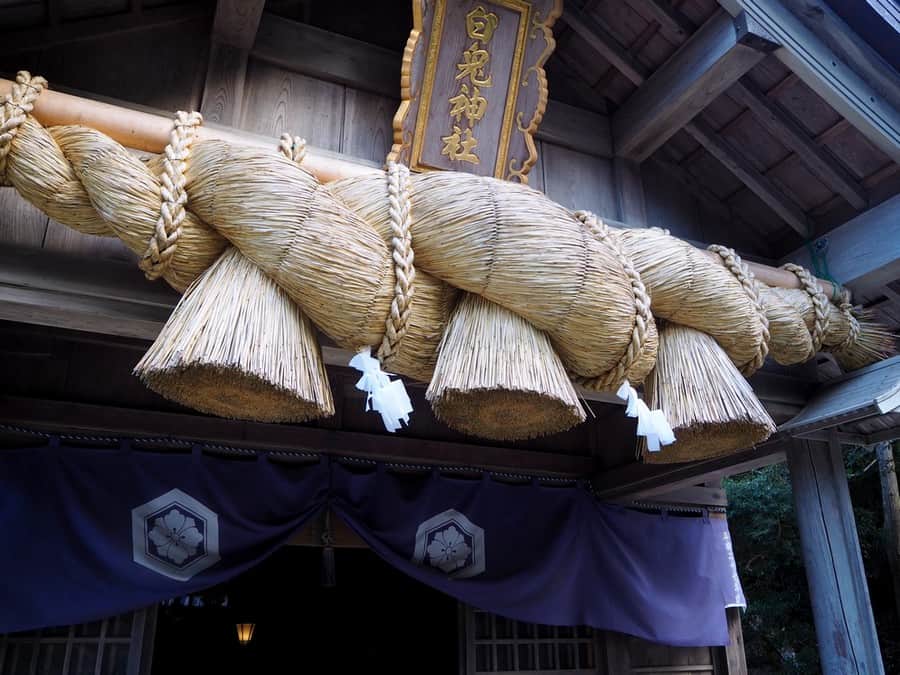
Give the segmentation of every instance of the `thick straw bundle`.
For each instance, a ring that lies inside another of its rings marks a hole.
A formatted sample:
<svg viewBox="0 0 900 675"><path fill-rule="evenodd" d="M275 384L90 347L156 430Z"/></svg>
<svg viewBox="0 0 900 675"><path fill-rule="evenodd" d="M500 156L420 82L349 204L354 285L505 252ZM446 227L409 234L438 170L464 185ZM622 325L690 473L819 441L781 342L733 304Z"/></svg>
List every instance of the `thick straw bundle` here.
<svg viewBox="0 0 900 675"><path fill-rule="evenodd" d="M812 340L804 319L790 303L778 292L786 289L774 289L760 284L760 297L768 317L770 334L769 351L776 362L783 365L791 365L805 362L814 355Z"/></svg>
<svg viewBox="0 0 900 675"><path fill-rule="evenodd" d="M154 343L135 368L135 372L153 390L168 398L204 412L226 417L271 422L297 422L333 414L334 409L331 392L312 325L285 293L234 248L229 248L218 261L189 287Z"/></svg>
<svg viewBox="0 0 900 675"><path fill-rule="evenodd" d="M752 389L714 339L706 334L688 327L666 322L659 327L660 344L657 365L645 382L645 393L649 408L662 408L676 436L676 442L653 454L644 448L642 452L644 460L651 463L677 463L725 455L761 442L774 432L775 424L754 394Z"/></svg>
<svg viewBox="0 0 900 675"><path fill-rule="evenodd" d="M558 432L584 421L585 413L561 362L546 335L515 314L477 295L467 293L462 297L453 313L441 344L434 376L426 394L438 418L457 430L497 440L517 440Z"/></svg>
<svg viewBox="0 0 900 675"><path fill-rule="evenodd" d="M657 229L625 229L615 231L623 250L633 261L651 297L651 304L654 316L665 319L706 332L718 342L738 368L742 370L758 361L760 352L765 346L766 335L764 321L753 299L732 272L707 257L704 253L685 242Z"/></svg>

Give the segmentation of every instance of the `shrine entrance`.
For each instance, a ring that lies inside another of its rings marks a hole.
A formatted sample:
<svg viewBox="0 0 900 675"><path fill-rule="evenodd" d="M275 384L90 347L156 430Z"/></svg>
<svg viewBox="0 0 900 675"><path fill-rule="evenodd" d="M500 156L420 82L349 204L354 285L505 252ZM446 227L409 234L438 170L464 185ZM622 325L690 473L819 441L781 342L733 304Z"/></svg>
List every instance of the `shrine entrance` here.
<svg viewBox="0 0 900 675"><path fill-rule="evenodd" d="M159 607L151 673L174 675L204 672L225 675L301 672L322 673L384 672L456 675L459 671L458 608L455 600L396 571L367 549L336 550L336 586L328 588L321 585L322 549L290 546L284 547L260 565L223 586ZM236 628L237 622L254 622L253 637L247 645L239 645Z"/></svg>

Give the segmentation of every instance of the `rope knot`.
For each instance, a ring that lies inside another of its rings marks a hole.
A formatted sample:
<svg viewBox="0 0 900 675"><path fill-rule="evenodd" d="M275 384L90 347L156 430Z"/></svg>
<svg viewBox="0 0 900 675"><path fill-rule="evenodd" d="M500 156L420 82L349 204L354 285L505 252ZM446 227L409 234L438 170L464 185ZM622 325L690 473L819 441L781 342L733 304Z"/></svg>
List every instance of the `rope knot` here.
<svg viewBox="0 0 900 675"><path fill-rule="evenodd" d="M11 145L21 125L33 110L35 100L48 85L45 78L38 76L32 77L28 71L19 71L10 93L5 96L0 107L0 185L8 185L6 175L8 155L11 149Z"/></svg>
<svg viewBox="0 0 900 675"><path fill-rule="evenodd" d="M159 177L161 200L160 216L139 265L149 280L159 279L164 274L174 257L181 234L187 200L185 170L190 148L196 137L196 129L203 123L200 113L179 111L175 117L169 143L165 148L162 173Z"/></svg>

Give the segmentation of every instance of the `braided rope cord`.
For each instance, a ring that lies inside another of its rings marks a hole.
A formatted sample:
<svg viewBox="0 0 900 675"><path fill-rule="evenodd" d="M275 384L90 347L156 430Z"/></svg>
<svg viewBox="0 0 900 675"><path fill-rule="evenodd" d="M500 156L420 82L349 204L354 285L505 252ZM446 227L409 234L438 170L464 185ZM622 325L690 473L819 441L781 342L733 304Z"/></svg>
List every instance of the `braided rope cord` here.
<svg viewBox="0 0 900 675"><path fill-rule="evenodd" d="M803 288L810 297L815 311L815 318L814 327L811 333L813 343L809 358L814 357L821 349L830 324L829 309L829 299L819 287L815 278L810 271L803 267L794 263L785 263L781 268L796 274Z"/></svg>
<svg viewBox="0 0 900 675"><path fill-rule="evenodd" d="M741 374L748 377L762 367L769 352L769 343L771 338L768 318L759 291L759 286L752 272L733 249L725 246L713 244L708 246L708 250L718 254L724 262L726 267L738 280L754 306L760 325L762 336L757 353L752 360L742 365L739 369Z"/></svg>
<svg viewBox="0 0 900 675"><path fill-rule="evenodd" d="M574 214L577 219L586 226L593 237L611 248L630 281L635 305L635 312L630 341L624 354L614 368L601 375L590 378L577 378L577 382L590 389L601 390L615 389L627 380L629 371L642 354L649 334L649 327L653 320L650 308L650 299L638 271L629 257L625 255L615 238L611 236L607 224L590 211L579 211Z"/></svg>
<svg viewBox="0 0 900 675"><path fill-rule="evenodd" d="M139 263L140 268L148 279L155 280L163 275L174 257L181 234L187 200L185 170L190 148L196 137L196 128L203 122L200 113L179 111L176 115L169 143L164 150L163 170L159 177L161 184L161 202L160 217L157 221L154 232Z"/></svg>
<svg viewBox="0 0 900 675"><path fill-rule="evenodd" d="M832 352L838 353L843 352L851 348L858 340L861 330L859 322L852 311L853 307L850 301L851 296L849 289L842 289L839 308L849 324L849 329L848 336L840 343L831 349Z"/></svg>
<svg viewBox="0 0 900 675"><path fill-rule="evenodd" d="M302 164L307 155L307 140L298 136L293 136L289 133L283 133L279 140L279 151L288 159L298 164Z"/></svg>
<svg viewBox="0 0 900 675"><path fill-rule="evenodd" d="M28 71L19 71L10 93L5 96L0 107L0 185L7 185L6 172L8 155L11 149L11 145L21 125L32 111L35 100L48 85L47 80L39 76L32 77Z"/></svg>
<svg viewBox="0 0 900 675"><path fill-rule="evenodd" d="M413 283L415 278L414 255L412 244L411 226L410 173L408 167L400 163L390 162L387 171L390 223L392 234L392 255L395 271L395 292L391 304L390 312L385 322L385 332L377 353L379 360L384 364L393 357L407 331L408 322L411 312L414 290Z"/></svg>

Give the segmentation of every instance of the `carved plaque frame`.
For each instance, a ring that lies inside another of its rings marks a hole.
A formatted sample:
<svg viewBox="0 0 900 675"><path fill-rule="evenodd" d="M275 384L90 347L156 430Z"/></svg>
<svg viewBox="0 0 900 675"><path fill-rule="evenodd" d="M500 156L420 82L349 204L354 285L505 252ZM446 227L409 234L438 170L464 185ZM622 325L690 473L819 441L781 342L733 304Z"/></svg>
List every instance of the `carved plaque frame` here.
<svg viewBox="0 0 900 675"><path fill-rule="evenodd" d="M543 67L555 47L552 26L562 12L562 0L413 0L413 26L404 51L401 74L401 103L393 119L394 143L387 160L405 163L413 170L457 170L527 183L527 173L537 161L537 150L533 138L543 118L547 101L547 80ZM500 69L496 74L478 71L487 82L471 81L486 86L483 97L474 85L471 92L481 103L476 114L479 121L488 112L477 132L481 136L480 145L471 140L475 124L470 120L470 128L464 130L470 140L460 143L460 128L453 125L452 112L456 110L448 96L454 86L450 58L469 60L476 46L481 49L485 63L493 56ZM458 149L477 149L486 161ZM451 134L457 153L447 152L450 138L441 133ZM480 21L474 34L470 15L475 15ZM473 37L481 38L482 44L471 41Z"/></svg>

